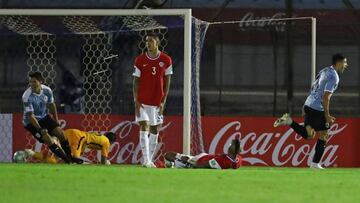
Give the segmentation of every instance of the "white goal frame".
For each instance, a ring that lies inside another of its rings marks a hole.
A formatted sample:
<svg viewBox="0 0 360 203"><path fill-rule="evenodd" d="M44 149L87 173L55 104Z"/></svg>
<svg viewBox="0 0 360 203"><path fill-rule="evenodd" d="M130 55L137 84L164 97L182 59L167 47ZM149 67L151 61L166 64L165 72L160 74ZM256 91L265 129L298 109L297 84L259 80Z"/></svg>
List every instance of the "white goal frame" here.
<svg viewBox="0 0 360 203"><path fill-rule="evenodd" d="M0 16L6 15L19 16L23 15L32 16L183 16L184 18L184 72L183 115L183 153L190 155L191 129L191 53L192 13L192 9L0 9Z"/></svg>

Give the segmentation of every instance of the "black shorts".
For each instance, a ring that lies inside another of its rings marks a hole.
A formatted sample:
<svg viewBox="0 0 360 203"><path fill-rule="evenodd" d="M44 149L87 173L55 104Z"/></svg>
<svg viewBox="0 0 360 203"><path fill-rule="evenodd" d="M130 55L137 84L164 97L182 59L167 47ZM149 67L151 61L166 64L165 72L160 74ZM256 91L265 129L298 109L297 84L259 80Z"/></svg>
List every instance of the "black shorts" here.
<svg viewBox="0 0 360 203"><path fill-rule="evenodd" d="M53 119L48 115L47 116L39 120L38 121L38 122L42 129L47 129L50 134L55 128L59 127L59 124ZM25 129L27 129L39 142L44 143L44 141L40 131L33 125L31 123L27 125L26 124Z"/></svg>
<svg viewBox="0 0 360 203"><path fill-rule="evenodd" d="M315 131L324 131L329 129L330 127L329 123L326 122L325 114L324 111L320 111L313 109L308 106L305 105L303 108L304 108L305 115L304 120L304 126L310 125Z"/></svg>

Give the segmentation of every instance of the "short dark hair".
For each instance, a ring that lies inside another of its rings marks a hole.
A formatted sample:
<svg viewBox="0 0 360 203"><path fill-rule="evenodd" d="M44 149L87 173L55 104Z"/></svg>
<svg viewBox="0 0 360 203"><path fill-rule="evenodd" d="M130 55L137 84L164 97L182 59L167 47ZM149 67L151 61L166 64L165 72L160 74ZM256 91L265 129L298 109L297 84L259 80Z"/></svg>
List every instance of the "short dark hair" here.
<svg viewBox="0 0 360 203"><path fill-rule="evenodd" d="M159 33L158 33L151 31L149 32L147 32L146 35L147 36L159 38Z"/></svg>
<svg viewBox="0 0 360 203"><path fill-rule="evenodd" d="M345 56L341 55L343 54L338 53L336 55L335 53L332 57L332 65L335 65L336 63L345 59Z"/></svg>
<svg viewBox="0 0 360 203"><path fill-rule="evenodd" d="M113 143L116 139L115 134L112 132L108 132L106 133L105 134L105 135L109 140L110 143Z"/></svg>
<svg viewBox="0 0 360 203"><path fill-rule="evenodd" d="M146 35L146 37L151 37L155 38L155 39L159 45L160 43L160 37L159 33L154 32L150 31L152 32L148 32Z"/></svg>
<svg viewBox="0 0 360 203"><path fill-rule="evenodd" d="M41 82L43 82L43 77L41 73L36 71L37 72L31 72L27 75L31 78L34 78Z"/></svg>

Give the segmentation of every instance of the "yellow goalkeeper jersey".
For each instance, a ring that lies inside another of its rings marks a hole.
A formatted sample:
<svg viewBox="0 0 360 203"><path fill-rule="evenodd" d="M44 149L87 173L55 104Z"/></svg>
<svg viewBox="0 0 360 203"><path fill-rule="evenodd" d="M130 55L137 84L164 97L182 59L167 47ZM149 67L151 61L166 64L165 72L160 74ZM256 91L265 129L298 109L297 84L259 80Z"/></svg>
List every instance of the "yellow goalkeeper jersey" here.
<svg viewBox="0 0 360 203"><path fill-rule="evenodd" d="M109 150L110 148L110 144L109 140L106 136L102 135L92 132L86 132L76 129L68 129L64 131L65 137L67 138L71 148L72 156L79 158L86 148L97 150L101 150L101 155L105 157L108 157Z"/></svg>

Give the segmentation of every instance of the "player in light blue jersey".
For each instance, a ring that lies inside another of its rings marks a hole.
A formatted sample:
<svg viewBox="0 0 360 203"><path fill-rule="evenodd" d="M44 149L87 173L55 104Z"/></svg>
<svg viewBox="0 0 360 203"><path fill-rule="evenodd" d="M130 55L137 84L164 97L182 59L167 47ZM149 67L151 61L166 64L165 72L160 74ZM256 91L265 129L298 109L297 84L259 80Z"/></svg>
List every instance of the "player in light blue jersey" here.
<svg viewBox="0 0 360 203"><path fill-rule="evenodd" d="M343 72L348 67L347 60L342 54L335 54L332 58L332 65L321 70L316 77L316 79L312 85L310 93L306 100L303 108L304 120L304 126L300 125L291 119L290 115L286 113L274 122L274 128L283 125L287 125L294 129L294 131L305 139L313 139L318 131L319 137L316 144L314 156L310 168L323 169L319 162L320 161L325 149L325 145L328 138L328 130L335 121L335 117L331 116L329 110L330 99L332 95L336 90L338 86L339 80L338 74Z"/></svg>
<svg viewBox="0 0 360 203"><path fill-rule="evenodd" d="M64 135L62 130L59 126L58 121L58 117L53 95L52 91L49 87L42 84L43 78L40 72L33 72L29 74L29 88L23 93L22 99L24 107L24 111L23 122L25 128L41 143L45 143L54 154L62 159L67 163L71 163L71 152L69 144ZM54 136L58 138L61 144L61 147L56 144L51 136Z"/></svg>

